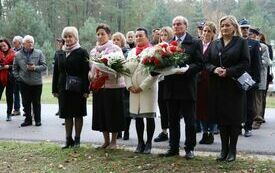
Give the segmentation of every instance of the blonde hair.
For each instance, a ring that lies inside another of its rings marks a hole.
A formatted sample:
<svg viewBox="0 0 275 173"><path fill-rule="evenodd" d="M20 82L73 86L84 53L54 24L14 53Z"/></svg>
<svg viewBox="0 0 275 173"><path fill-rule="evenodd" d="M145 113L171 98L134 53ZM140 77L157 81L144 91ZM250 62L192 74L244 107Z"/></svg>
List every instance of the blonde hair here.
<svg viewBox="0 0 275 173"><path fill-rule="evenodd" d="M65 35L71 33L69 34L73 34L77 41L79 41L78 31L76 27L72 26L68 26L64 28L62 32L62 37L64 40Z"/></svg>
<svg viewBox="0 0 275 173"><path fill-rule="evenodd" d="M214 40L217 30L216 24L215 23L211 21L208 21L204 24L203 29L205 27L209 27L211 31L215 34L212 39L213 40Z"/></svg>
<svg viewBox="0 0 275 173"><path fill-rule="evenodd" d="M160 31L160 33L166 32L168 35L168 40L171 40L174 36L173 29L171 27L167 26L163 27L162 27Z"/></svg>
<svg viewBox="0 0 275 173"><path fill-rule="evenodd" d="M113 34L111 40L112 38L112 40L116 37L120 38L121 42L121 46L122 48L125 47L126 43L126 39L124 35L124 34L121 33L121 32L117 32Z"/></svg>
<svg viewBox="0 0 275 173"><path fill-rule="evenodd" d="M219 29L220 27L219 38L223 37L222 36L221 31L221 23L225 20L227 19L231 21L231 23L234 27L235 29L234 36L242 36L240 27L235 16L229 15L222 17L219 22Z"/></svg>

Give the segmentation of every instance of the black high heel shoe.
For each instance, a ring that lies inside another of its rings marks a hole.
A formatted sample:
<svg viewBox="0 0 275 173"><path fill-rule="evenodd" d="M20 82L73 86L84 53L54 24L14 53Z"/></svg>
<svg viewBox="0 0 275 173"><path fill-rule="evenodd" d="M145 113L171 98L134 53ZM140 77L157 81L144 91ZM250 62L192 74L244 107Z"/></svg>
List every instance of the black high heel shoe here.
<svg viewBox="0 0 275 173"><path fill-rule="evenodd" d="M133 152L138 153L143 153L145 149L145 144L143 143L138 143L138 145L135 151Z"/></svg>
<svg viewBox="0 0 275 173"><path fill-rule="evenodd" d="M80 146L80 137L75 137L74 144L74 148L79 148Z"/></svg>
<svg viewBox="0 0 275 173"><path fill-rule="evenodd" d="M71 138L73 137L67 137L66 140L65 146L62 147L62 149L66 149L72 147L74 147L75 143L73 139Z"/></svg>

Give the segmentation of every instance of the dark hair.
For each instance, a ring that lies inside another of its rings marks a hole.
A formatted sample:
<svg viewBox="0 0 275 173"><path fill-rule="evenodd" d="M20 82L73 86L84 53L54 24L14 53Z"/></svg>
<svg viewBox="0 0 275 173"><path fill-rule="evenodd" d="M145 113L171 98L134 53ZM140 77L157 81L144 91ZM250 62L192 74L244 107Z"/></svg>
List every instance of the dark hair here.
<svg viewBox="0 0 275 173"><path fill-rule="evenodd" d="M11 48L11 46L10 42L6 39L0 39L0 42L5 42L7 44L9 49Z"/></svg>
<svg viewBox="0 0 275 173"><path fill-rule="evenodd" d="M109 26L109 25L102 23L98 25L96 29L96 31L97 33L99 29L101 29L105 30L105 31L109 36L111 34L111 30Z"/></svg>
<svg viewBox="0 0 275 173"><path fill-rule="evenodd" d="M148 33L147 29L143 28L144 27L140 27L135 30L137 31L144 31L145 34L148 39L149 37L148 38Z"/></svg>

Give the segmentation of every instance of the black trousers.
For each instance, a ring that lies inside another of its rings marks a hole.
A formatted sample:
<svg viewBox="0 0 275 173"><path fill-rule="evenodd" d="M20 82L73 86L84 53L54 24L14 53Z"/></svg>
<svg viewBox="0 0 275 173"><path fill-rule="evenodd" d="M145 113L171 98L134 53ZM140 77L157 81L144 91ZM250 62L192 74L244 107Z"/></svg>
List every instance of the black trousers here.
<svg viewBox="0 0 275 173"><path fill-rule="evenodd" d="M245 113L246 111L245 122L244 129L247 130L252 130L252 127L253 121L256 115L254 103L255 101L255 91L257 91L253 89L248 91L247 90L246 97L246 105L245 103L246 108L244 109L246 109Z"/></svg>
<svg viewBox="0 0 275 173"><path fill-rule="evenodd" d="M169 123L169 145L171 150L177 150L179 149L180 137L180 121L182 116L183 116L185 123L185 135L186 136L185 143L185 148L184 146L185 151L195 150L194 149L196 142L195 121L195 103L194 101L174 100L167 100L168 115Z"/></svg>
<svg viewBox="0 0 275 173"><path fill-rule="evenodd" d="M31 122L32 121L32 117L31 113L32 111L31 106L33 107L34 119L36 123L42 122L41 121L41 99L42 89L42 85L33 85L35 86L28 85L22 82L20 82L20 89L22 97L22 102L24 109L24 110L26 117L25 121Z"/></svg>
<svg viewBox="0 0 275 173"><path fill-rule="evenodd" d="M161 128L164 129L168 129L169 127L168 118L168 114L166 101L162 98L158 98L158 103L160 112L161 124Z"/></svg>
<svg viewBox="0 0 275 173"><path fill-rule="evenodd" d="M12 113L13 103L13 85L14 87L13 81L14 80L10 79L9 78L7 86L4 86L0 81L0 100L1 100L4 89L6 88L5 92L6 96L7 110L7 115L10 115Z"/></svg>

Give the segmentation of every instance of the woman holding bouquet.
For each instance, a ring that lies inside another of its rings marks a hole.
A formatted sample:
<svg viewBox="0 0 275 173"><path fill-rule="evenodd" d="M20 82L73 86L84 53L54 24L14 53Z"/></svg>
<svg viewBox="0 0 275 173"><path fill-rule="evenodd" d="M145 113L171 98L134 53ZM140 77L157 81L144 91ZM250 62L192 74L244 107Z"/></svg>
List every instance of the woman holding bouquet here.
<svg viewBox="0 0 275 173"><path fill-rule="evenodd" d="M126 84L127 88L130 92L130 116L136 119L136 128L138 139L138 145L135 151L137 153L142 153L149 154L151 153L152 139L154 133L155 127L154 117L156 116L157 106L157 81L158 77L154 77L150 75L149 71L146 71L141 59L147 52L149 50L148 47L150 47L147 30L143 28L138 28L136 31L136 48L132 49L129 53L128 57L128 61L126 65L130 70L130 76L125 76ZM144 142L143 135L144 131L144 118L146 118L147 140L146 144Z"/></svg>
<svg viewBox="0 0 275 173"><path fill-rule="evenodd" d="M245 95L245 91L238 87L238 83L234 79L239 78L245 71L248 67L249 63L249 48L246 40L242 38L240 28L235 17L229 15L221 18L219 23L220 31L220 38L214 41L209 51L209 55L206 62L206 68L209 73L209 115L216 119L220 128L221 146L221 151L220 156L216 159L219 161L226 161L230 162L236 160L236 150L237 142L243 117Z"/></svg>
<svg viewBox="0 0 275 173"><path fill-rule="evenodd" d="M124 115L123 94L125 86L124 77L116 73L111 73L100 67L96 66L96 63L92 63L91 68L89 74L89 80L90 78L93 94L93 108L92 129L94 130L103 132L104 139L104 143L101 148L115 149L116 146L117 133L124 130ZM101 24L96 27L97 41L97 46L91 50L90 55L92 59L97 60L104 60L108 65L109 57L116 54L115 59L120 59L125 60L121 49L110 40L111 31L109 26L105 24ZM111 141L110 140L110 133L112 134Z"/></svg>
<svg viewBox="0 0 275 173"><path fill-rule="evenodd" d="M78 29L72 26L63 28L62 37L65 41L64 50L58 53L55 59L54 68L52 87L52 92L54 96L58 98L59 106L59 118L65 119L66 143L63 149L71 147L80 147L80 139L83 123L83 116L87 116L86 101L89 94L89 82L88 78L89 66L89 56L87 51L80 46L78 36ZM80 85L79 90L72 90L68 88L69 76L78 77ZM72 134L73 126L75 126L75 137L73 141Z"/></svg>

